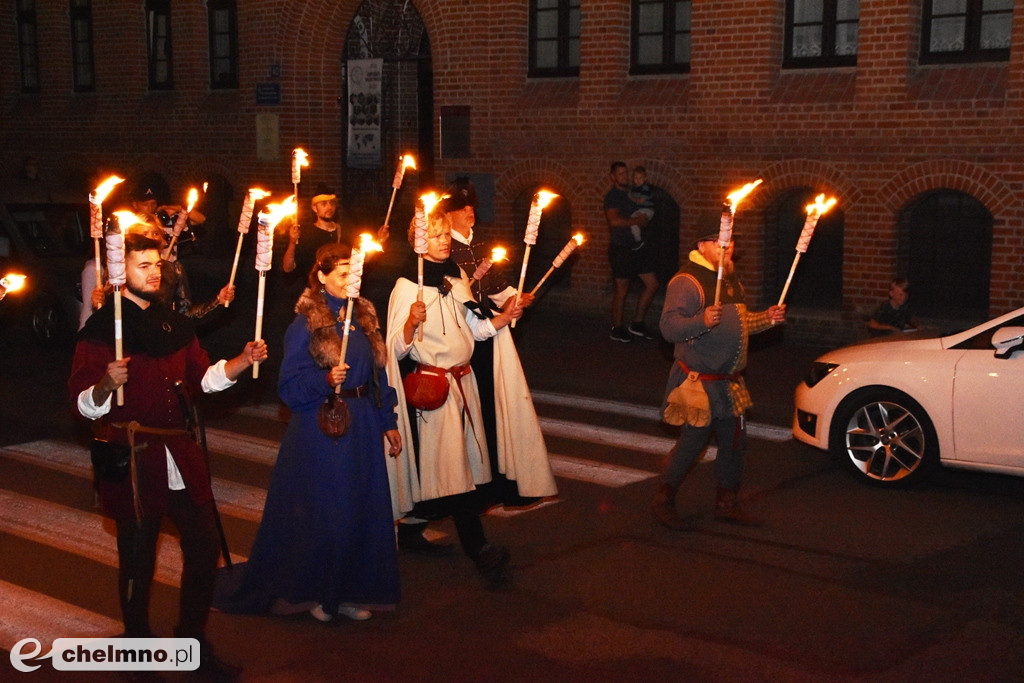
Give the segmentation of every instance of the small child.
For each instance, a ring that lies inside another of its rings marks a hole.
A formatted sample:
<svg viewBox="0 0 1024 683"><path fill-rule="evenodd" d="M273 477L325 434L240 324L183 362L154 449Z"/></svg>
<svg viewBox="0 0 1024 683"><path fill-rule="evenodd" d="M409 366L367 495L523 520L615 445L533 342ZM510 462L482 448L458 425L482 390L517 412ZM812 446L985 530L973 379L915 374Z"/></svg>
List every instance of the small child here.
<svg viewBox="0 0 1024 683"><path fill-rule="evenodd" d="M653 191L646 178L646 169L642 166L636 166L632 173L632 185L627 196L639 207L631 214L631 218L643 216L647 219L644 225L650 222L654 215ZM637 249L645 243L644 232L640 224L629 226Z"/></svg>
<svg viewBox="0 0 1024 683"><path fill-rule="evenodd" d="M909 303L909 282L903 278L898 278L891 281L887 300L880 304L869 320L867 324L870 333L874 335L889 334L894 332L909 331L915 330L918 325L910 310Z"/></svg>

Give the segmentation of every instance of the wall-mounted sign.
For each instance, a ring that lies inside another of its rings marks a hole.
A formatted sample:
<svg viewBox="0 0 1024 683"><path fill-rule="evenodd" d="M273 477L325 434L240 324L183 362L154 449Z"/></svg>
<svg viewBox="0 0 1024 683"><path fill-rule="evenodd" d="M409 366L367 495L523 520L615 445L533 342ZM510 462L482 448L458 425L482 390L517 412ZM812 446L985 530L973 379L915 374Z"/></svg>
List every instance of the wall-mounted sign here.
<svg viewBox="0 0 1024 683"><path fill-rule="evenodd" d="M256 83L256 105L281 105L281 87L280 83Z"/></svg>
<svg viewBox="0 0 1024 683"><path fill-rule="evenodd" d="M349 168L374 169L381 168L381 149L382 81L383 59L353 59L347 62L348 84L348 127L347 164Z"/></svg>

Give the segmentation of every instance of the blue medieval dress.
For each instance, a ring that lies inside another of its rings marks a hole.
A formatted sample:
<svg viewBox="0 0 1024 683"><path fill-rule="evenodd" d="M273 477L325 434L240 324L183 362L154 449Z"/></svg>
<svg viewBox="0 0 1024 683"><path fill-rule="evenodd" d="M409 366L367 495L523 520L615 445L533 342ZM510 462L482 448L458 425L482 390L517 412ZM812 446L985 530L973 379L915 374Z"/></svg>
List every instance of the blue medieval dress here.
<svg viewBox="0 0 1024 683"><path fill-rule="evenodd" d="M325 379L331 365L338 363L346 302L323 292L306 289L295 308L299 314L287 330L279 383L280 398L292 412L271 479L262 520L247 564L232 581L237 587L217 603L223 611L285 614L308 610L320 604L329 615L342 606L376 609L393 609L400 597L398 562L386 461L385 432L396 428L396 394L388 384L383 366L383 345L371 302L359 298L350 328L345 362L350 366L341 390L368 392L360 397L344 398L351 416L350 426L340 438L329 437L318 428L317 410L333 390ZM379 343L371 342L366 327Z"/></svg>

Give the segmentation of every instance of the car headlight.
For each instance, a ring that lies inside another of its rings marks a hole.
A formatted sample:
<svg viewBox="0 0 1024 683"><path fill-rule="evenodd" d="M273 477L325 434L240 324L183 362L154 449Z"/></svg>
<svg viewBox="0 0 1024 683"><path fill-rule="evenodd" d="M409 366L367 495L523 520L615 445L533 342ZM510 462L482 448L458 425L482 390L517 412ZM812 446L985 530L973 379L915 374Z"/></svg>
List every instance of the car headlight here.
<svg viewBox="0 0 1024 683"><path fill-rule="evenodd" d="M804 380L808 387L813 387L838 367L837 363L824 362L820 361L815 361L812 365Z"/></svg>

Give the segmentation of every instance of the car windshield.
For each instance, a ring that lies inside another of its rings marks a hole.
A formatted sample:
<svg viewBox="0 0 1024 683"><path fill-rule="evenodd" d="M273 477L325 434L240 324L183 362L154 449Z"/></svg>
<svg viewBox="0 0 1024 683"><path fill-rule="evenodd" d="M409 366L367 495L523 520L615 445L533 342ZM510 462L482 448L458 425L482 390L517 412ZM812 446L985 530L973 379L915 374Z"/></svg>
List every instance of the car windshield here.
<svg viewBox="0 0 1024 683"><path fill-rule="evenodd" d="M85 253L84 247L88 236L87 209L73 205L7 205L7 211L15 225L16 235L8 235L7 226L0 225L0 238L6 238L12 242L12 247L17 251L28 251L23 257L43 258Z"/></svg>

